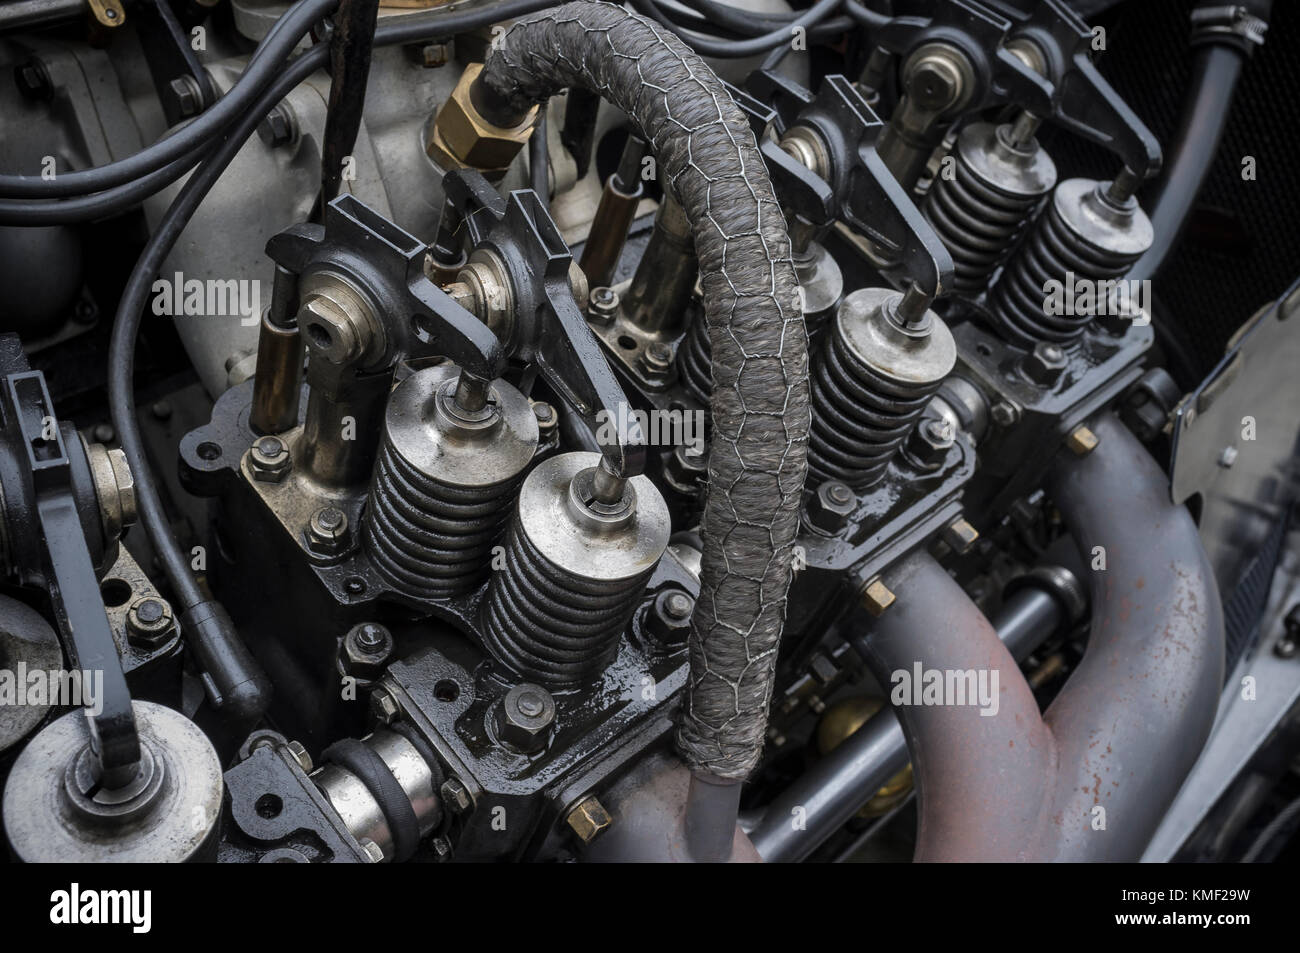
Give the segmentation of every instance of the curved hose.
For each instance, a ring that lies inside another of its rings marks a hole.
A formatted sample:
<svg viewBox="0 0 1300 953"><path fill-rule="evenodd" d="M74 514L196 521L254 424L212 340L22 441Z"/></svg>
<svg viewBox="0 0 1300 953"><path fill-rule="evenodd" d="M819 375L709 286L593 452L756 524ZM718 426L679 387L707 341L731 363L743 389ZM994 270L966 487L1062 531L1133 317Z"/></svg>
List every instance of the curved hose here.
<svg viewBox="0 0 1300 953"><path fill-rule="evenodd" d="M997 713L985 716L977 706L954 704L902 704L898 708L917 777L921 810L916 859L958 861L1137 860L1201 750L1215 718L1223 670L1223 618L1213 574L1189 513L1169 502L1166 476L1138 441L1113 417L1094 424L1100 446L1086 457L1063 456L1049 480L1053 496L1089 567L1093 622L1084 659L1043 717L1023 677L989 623L955 582L924 552L908 558L887 577L898 598L867 639L871 668L885 686L900 672L981 671L998 677Z"/></svg>
<svg viewBox="0 0 1300 953"><path fill-rule="evenodd" d="M678 748L693 771L719 779L741 781L756 764L762 749L805 474L809 420L806 341L785 221L747 121L708 66L678 39L644 19L609 4L578 2L517 22L491 50L480 78L503 123L565 87L578 85L598 93L626 112L658 158L663 173L692 224L704 295L705 318L712 343L713 429L700 594L692 622L688 696L678 731Z"/></svg>

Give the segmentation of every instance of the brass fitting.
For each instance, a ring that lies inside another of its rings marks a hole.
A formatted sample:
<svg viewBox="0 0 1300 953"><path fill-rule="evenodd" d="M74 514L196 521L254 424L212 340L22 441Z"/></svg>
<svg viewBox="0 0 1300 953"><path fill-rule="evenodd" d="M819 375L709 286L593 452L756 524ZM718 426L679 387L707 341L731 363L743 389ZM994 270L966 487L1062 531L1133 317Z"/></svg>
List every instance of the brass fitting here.
<svg viewBox="0 0 1300 953"><path fill-rule="evenodd" d="M476 168L490 179L500 179L529 138L538 115L538 107L534 105L519 124L509 128L499 127L488 121L479 113L471 100L471 87L482 71L482 64L474 63L465 69L452 93L439 109L428 129L425 146L428 156L445 170L461 168Z"/></svg>

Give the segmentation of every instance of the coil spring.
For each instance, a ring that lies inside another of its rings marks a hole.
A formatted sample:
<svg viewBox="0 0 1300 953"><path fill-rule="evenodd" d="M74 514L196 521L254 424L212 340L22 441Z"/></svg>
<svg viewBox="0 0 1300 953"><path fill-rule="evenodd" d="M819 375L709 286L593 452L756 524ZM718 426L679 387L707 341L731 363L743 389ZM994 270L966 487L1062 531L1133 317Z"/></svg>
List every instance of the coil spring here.
<svg viewBox="0 0 1300 953"><path fill-rule="evenodd" d="M1061 183L1056 194L1009 261L991 293L990 305L996 326L1009 341L1029 348L1040 342L1068 343L1079 337L1093 317L1089 314L1050 314L1046 305L1048 282L1065 283L1068 274L1094 283L1122 277L1151 242L1140 237L1150 232L1150 222L1136 204L1129 215L1133 227L1115 226L1108 235L1098 232L1091 241L1067 220L1061 209L1064 188L1073 193L1081 181L1094 187L1098 184L1078 179ZM1131 241L1105 241L1110 239L1127 239L1140 236Z"/></svg>
<svg viewBox="0 0 1300 953"><path fill-rule="evenodd" d="M521 478L494 486L466 488L448 486L429 478L405 461L386 437L376 468L364 523L365 540L375 566L388 582L408 594L428 597L463 593L477 587L486 576L491 548L501 534L511 509L511 502Z"/></svg>
<svg viewBox="0 0 1300 953"><path fill-rule="evenodd" d="M834 321L827 325L811 375L813 418L808 454L810 483L837 479L862 492L878 481L935 392L955 364L956 350L950 330L932 311L928 333L905 344L891 334L871 330L888 327L886 313L901 296L884 288L859 289L845 298Z"/></svg>
<svg viewBox="0 0 1300 953"><path fill-rule="evenodd" d="M701 403L707 405L712 389L711 364L711 346L705 321L702 313L697 310L689 328L678 349L677 358L679 377L682 384L695 399Z"/></svg>
<svg viewBox="0 0 1300 953"><path fill-rule="evenodd" d="M820 482L833 479L841 481L858 490L866 489L879 479L938 386L918 390L900 388L876 374L850 352L839 334L829 333L812 378L812 398L815 409L808 453L809 473Z"/></svg>
<svg viewBox="0 0 1300 953"><path fill-rule="evenodd" d="M952 177L936 176L922 211L950 253L954 262L953 290L966 295L975 295L986 288L987 281L1030 219L1035 207L1053 184L1054 168L1044 154L1039 161L1052 170L1052 178L1035 183L1025 178L1013 179L1006 183L1020 186L1016 191L1002 188L972 166L965 142L953 150L954 165ZM978 135L981 130L976 128L970 131Z"/></svg>
<svg viewBox="0 0 1300 953"><path fill-rule="evenodd" d="M484 636L493 655L519 674L554 688L574 687L608 666L616 654L619 641L643 593L650 571L634 579L614 582L576 578L548 561L516 523L509 533L503 568L495 574L484 604Z"/></svg>

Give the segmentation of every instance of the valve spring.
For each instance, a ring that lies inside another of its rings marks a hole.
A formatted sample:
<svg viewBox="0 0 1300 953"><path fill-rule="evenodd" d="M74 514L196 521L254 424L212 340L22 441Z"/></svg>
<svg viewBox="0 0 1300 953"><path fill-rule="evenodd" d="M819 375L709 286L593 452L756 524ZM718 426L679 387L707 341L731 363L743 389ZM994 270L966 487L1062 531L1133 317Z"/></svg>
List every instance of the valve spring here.
<svg viewBox="0 0 1300 953"><path fill-rule="evenodd" d="M494 575L484 606L484 635L492 654L522 676L554 688L576 687L609 665L617 653L619 642L643 593L651 570L630 579L611 581L578 578L547 559L516 523L509 533L503 568Z"/></svg>
<svg viewBox="0 0 1300 953"><path fill-rule="evenodd" d="M449 486L431 479L404 461L386 438L377 463L364 524L365 541L376 568L387 581L408 594L431 597L453 595L474 589L487 575L491 547L502 534L520 478L495 486L466 488Z"/></svg>
<svg viewBox="0 0 1300 953"><path fill-rule="evenodd" d="M679 377L682 384L695 399L707 407L712 389L711 364L711 346L706 325L702 313L697 311L686 334L679 347L677 358Z"/></svg>
<svg viewBox="0 0 1300 953"><path fill-rule="evenodd" d="M897 303L900 296L885 289L860 289L847 296L835 320L828 325L811 378L813 417L808 453L810 485L836 479L861 492L877 482L955 362L955 346L950 332L937 315L929 314L929 331L912 340L900 339L890 330L883 312Z"/></svg>
<svg viewBox="0 0 1300 953"><path fill-rule="evenodd" d="M1080 337L1094 314L1061 313L1065 308L1048 309L1049 287L1054 282L1066 287L1081 278L1096 287L1099 282L1121 278L1152 242L1151 223L1132 198L1122 208L1105 207L1098 183L1074 178L1058 185L1054 197L1010 259L990 295L990 306L996 327L1008 341L1030 349L1039 342L1068 343ZM1085 219L1078 211L1086 203L1097 211ZM1082 197L1080 185L1088 188Z"/></svg>
<svg viewBox="0 0 1300 953"><path fill-rule="evenodd" d="M976 123L964 130L952 155L954 162L952 177L936 176L924 206L924 214L954 259L953 291L972 297L985 289L987 281L1031 218L1035 208L1055 183L1055 166L1033 138L1014 150L1007 140L1009 124L995 129L990 124Z"/></svg>

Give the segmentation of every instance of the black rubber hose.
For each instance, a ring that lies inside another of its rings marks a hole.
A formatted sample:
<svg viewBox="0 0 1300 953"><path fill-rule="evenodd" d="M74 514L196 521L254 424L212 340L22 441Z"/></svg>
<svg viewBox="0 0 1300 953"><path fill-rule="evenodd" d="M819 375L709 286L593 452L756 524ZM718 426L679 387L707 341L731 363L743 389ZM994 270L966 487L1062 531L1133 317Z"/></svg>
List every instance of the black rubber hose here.
<svg viewBox="0 0 1300 953"><path fill-rule="evenodd" d="M11 198L55 198L99 192L137 180L206 146L228 126L245 112L282 70L285 61L312 27L335 8L338 0L301 0L279 19L254 53L238 82L230 91L190 124L134 155L96 168L59 174L49 181L38 176L0 175L0 196Z"/></svg>
<svg viewBox="0 0 1300 953"><path fill-rule="evenodd" d="M805 475L809 419L806 340L785 221L747 120L708 66L677 37L610 3L575 2L516 23L491 48L481 76L486 101L500 105L500 121L519 116L561 89L574 86L595 90L625 112L657 158L665 179L692 224L712 348L712 440L700 592L691 624L689 686L676 740L686 763L697 773L728 780L745 779L762 751Z"/></svg>
<svg viewBox="0 0 1300 953"><path fill-rule="evenodd" d="M1187 106L1170 153L1172 157L1150 212L1154 238L1153 245L1132 265L1128 280L1149 280L1155 276L1177 244L1182 230L1216 158L1244 63L1244 55L1237 47L1229 45L1205 45L1196 55Z"/></svg>
<svg viewBox="0 0 1300 953"><path fill-rule="evenodd" d="M769 14L735 8L731 5L710 0L685 0L687 4L703 14L708 22L720 25L742 36L759 36L781 29L788 31L798 17L799 13L781 14ZM854 21L846 16L840 16L816 25L818 30L831 30L841 33L854 28ZM668 8L661 8L666 14Z"/></svg>

